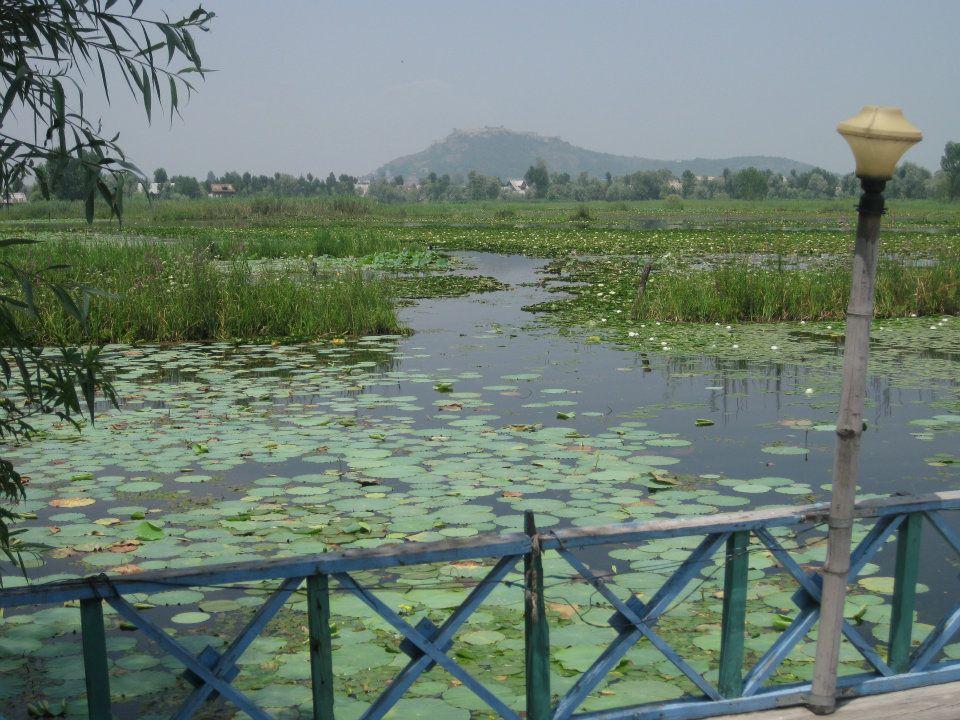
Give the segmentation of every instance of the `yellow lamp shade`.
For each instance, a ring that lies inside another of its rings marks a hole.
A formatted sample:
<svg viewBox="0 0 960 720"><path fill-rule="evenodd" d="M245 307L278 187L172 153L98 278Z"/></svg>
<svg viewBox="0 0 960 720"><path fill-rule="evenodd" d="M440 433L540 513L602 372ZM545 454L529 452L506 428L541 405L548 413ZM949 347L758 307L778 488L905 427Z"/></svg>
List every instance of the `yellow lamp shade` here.
<svg viewBox="0 0 960 720"><path fill-rule="evenodd" d="M895 166L904 153L913 145L922 140L922 133L904 117L900 108L871 105L867 105L855 116L839 124L837 130L849 144L856 160L856 176L863 178L888 179L892 177Z"/></svg>

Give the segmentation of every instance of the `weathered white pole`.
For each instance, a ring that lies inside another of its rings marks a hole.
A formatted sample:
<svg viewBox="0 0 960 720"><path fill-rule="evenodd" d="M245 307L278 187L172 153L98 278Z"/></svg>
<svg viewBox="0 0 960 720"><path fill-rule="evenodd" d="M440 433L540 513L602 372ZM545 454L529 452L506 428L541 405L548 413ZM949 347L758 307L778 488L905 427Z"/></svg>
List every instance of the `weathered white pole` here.
<svg viewBox="0 0 960 720"><path fill-rule="evenodd" d="M853 515L858 468L860 440L863 428L863 410L871 324L873 313L875 276L879 252L879 231L884 202L882 192L886 181L862 179L864 192L860 202L850 298L847 311L841 400L836 430L837 441L833 473L832 497L828 526L828 547L824 566L820 622L812 689L808 702L810 709L819 714L831 713L835 707L838 659L850 559Z"/></svg>
<svg viewBox="0 0 960 720"><path fill-rule="evenodd" d="M883 190L897 163L907 149L922 139L922 133L904 118L900 108L867 105L855 116L839 124L837 129L850 146L856 160L856 169L863 191L860 201L850 297L847 313L842 388L836 433L837 441L833 473L832 496L828 525L828 548L822 574L819 633L811 692L807 700L810 709L819 714L830 714L836 707L837 670L849 570L860 440L863 428L863 409L877 262L879 255L879 229L884 207Z"/></svg>

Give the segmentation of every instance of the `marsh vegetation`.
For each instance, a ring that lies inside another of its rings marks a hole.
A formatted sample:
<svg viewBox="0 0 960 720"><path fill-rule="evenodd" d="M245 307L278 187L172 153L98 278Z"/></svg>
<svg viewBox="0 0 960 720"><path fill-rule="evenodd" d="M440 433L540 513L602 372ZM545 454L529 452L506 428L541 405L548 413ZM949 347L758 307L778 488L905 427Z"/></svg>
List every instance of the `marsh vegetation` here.
<svg viewBox="0 0 960 720"><path fill-rule="evenodd" d="M6 234L34 234L42 244L17 250L19 264L65 263L64 280L90 283L110 293L92 299L91 314L122 409L99 406L96 425L78 432L51 418L36 441L7 449L29 480L27 500L18 506L25 540L50 547L27 563L31 581L426 541L519 529L522 510L533 509L542 528L662 518L823 499L828 492L843 326L849 203L786 202L780 209L735 202L594 204L581 214L577 205L490 205L366 206L357 214L322 212L306 201L279 215L256 214L241 200L132 206L122 229L110 222L6 215ZM863 470L863 495L958 487L960 320L956 315L957 207L897 202L885 235L881 314L874 335ZM31 670L0 687L2 701L42 700L69 715L83 714L83 675L70 671L78 642L74 607L10 613L0 625L0 668ZM339 592L333 599L337 717L357 718L403 662L392 630ZM244 656L237 684L275 715L294 718L310 712L302 597L297 596ZM600 631L613 609L562 565L547 561L553 689L562 692L597 657L613 633ZM454 656L514 707L523 705L523 648L517 589L499 587L454 641ZM263 599L266 587L176 589L135 599L189 647L220 646ZM123 717L162 716L187 685L151 645L107 615L116 711ZM489 567L469 562L363 575L384 601L413 622L426 616L439 625ZM717 676L723 558L716 558L661 621L658 629L710 680ZM794 585L758 547L751 554L746 657L759 658L795 617ZM616 707L633 698L666 699L693 692L693 686L651 647L641 642L583 709ZM665 540L591 559L622 594L652 595L690 549ZM893 551L885 550L851 594L847 616L874 644L889 633ZM462 688L428 675L397 710L400 717L484 718L481 704ZM954 595L957 582L924 560L917 640ZM823 560L822 528L781 538L800 563ZM805 641L772 679L783 683L810 677L814 647ZM70 335L71 321L53 311L42 313L41 338ZM656 266L636 318L631 315L638 269L651 260ZM864 668L855 653L844 652L843 672ZM924 557L944 555L934 543Z"/></svg>

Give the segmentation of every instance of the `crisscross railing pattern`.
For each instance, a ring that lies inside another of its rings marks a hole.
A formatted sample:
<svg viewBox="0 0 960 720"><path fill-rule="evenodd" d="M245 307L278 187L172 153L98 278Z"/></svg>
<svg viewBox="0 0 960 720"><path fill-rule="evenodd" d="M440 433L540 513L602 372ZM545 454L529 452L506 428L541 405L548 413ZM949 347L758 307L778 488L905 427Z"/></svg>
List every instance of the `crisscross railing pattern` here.
<svg viewBox="0 0 960 720"><path fill-rule="evenodd" d="M810 684L770 684L770 678L815 625L819 615L821 578L816 569L803 568L772 530L823 522L829 509L824 504L538 533L528 512L523 533L379 548L110 578L103 575L80 580L0 590L0 608L79 600L88 709L91 720L112 718L103 603L185 667L184 675L194 687L171 718L185 720L218 697L258 720L269 720L269 715L233 685L241 656L298 589L306 583L311 685L315 720L334 720L333 657L330 618L330 582L358 599L403 637L399 649L409 660L363 714L364 720L384 718L418 679L439 665L501 718L539 720L692 719L801 703ZM935 662L960 629L960 598L917 647L912 644L921 530L925 522L960 556L960 536L945 520L943 512L960 508L960 491L925 496L880 498L857 504L855 517L874 522L852 553L849 581L854 582L892 536L897 540L889 640L882 654L848 621L842 632L872 671L838 678L839 693L846 696L887 692L960 679L960 661ZM513 709L450 654L457 632L522 559L527 707ZM549 634L545 609L542 555L553 551L612 606L613 640L561 697L551 696ZM279 583L229 644L220 651L208 646L196 655L127 598L133 594L180 587L222 585L273 580ZM359 572L494 557L495 564L439 626L425 617L412 625L357 578ZM709 681L657 631L658 621L723 548L724 577L719 667L716 684ZM640 639L646 639L694 685L702 695L664 703L645 703L641 696L628 707L578 714L580 707ZM584 549L600 546L633 545L669 537L703 537L645 603L632 593L627 596L584 560ZM745 631L750 542L767 552L798 587L792 598L797 614L750 668L745 668Z"/></svg>

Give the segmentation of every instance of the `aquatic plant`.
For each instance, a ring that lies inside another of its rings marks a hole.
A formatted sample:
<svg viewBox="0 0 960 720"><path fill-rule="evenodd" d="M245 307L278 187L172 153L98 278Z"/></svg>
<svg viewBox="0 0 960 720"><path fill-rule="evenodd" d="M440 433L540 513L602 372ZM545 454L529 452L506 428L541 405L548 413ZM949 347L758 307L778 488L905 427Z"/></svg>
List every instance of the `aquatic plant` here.
<svg viewBox="0 0 960 720"><path fill-rule="evenodd" d="M89 283L108 294L91 306L89 323L92 336L102 342L166 342L233 339L312 339L328 335L357 335L397 332L400 328L388 288L376 278L366 278L358 271L346 270L336 275L313 276L308 273L291 274L280 269L253 271L245 258L236 258L222 267L205 248L162 243L93 241L85 243L67 239L39 244L19 253L26 269L59 264L70 265L63 270L68 280ZM41 312L37 330L40 342L75 338L80 329L71 315L52 303Z"/></svg>
<svg viewBox="0 0 960 720"><path fill-rule="evenodd" d="M843 319L851 280L846 265L835 260L795 269L751 265L750 258L725 256L709 267L685 265L660 266L653 272L641 297L635 298L634 286L642 273L639 267L620 258L595 258L561 264L564 277L579 284L567 288L576 298L568 303L561 301L549 303L541 309L558 310L581 319L625 315L633 322L640 320L704 323L722 322L778 322L792 320ZM920 266L908 264L889 258L880 264L877 282L876 313L878 317L898 317L952 314L960 312L960 260L955 257Z"/></svg>

